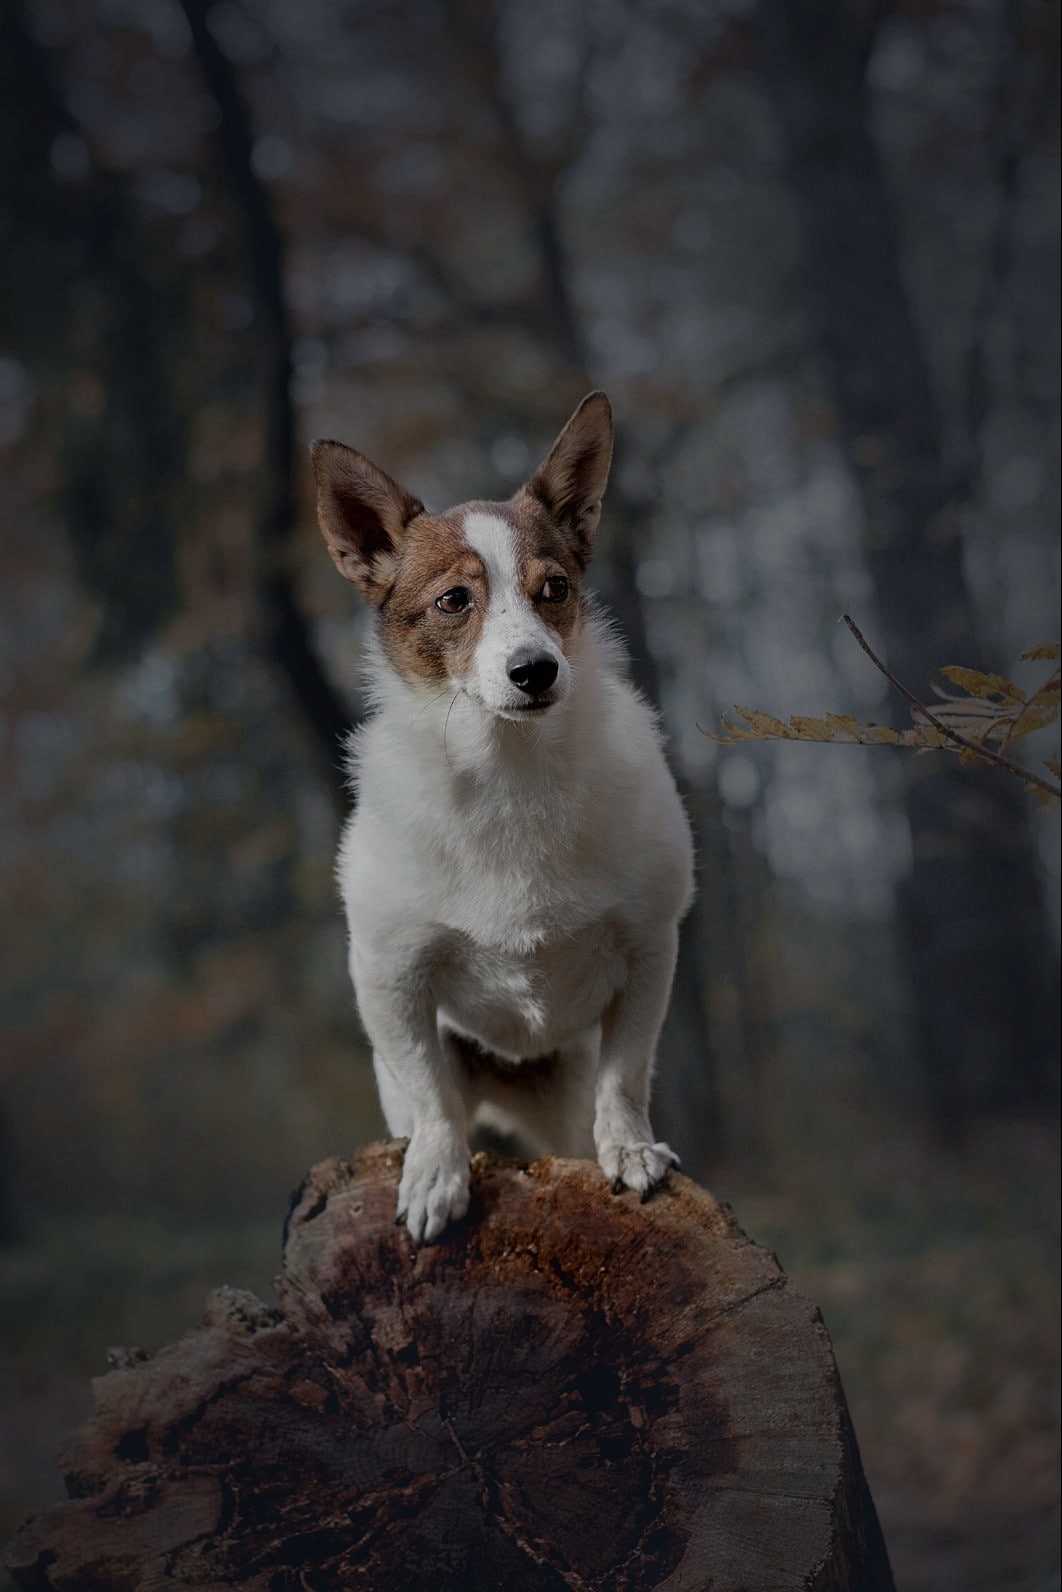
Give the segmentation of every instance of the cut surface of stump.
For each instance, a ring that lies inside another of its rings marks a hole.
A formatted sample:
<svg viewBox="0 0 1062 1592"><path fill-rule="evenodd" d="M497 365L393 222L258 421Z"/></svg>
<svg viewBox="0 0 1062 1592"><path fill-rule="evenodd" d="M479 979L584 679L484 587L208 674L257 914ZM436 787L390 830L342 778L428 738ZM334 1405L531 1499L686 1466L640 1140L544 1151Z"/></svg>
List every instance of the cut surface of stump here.
<svg viewBox="0 0 1062 1592"><path fill-rule="evenodd" d="M398 1589L705 1589L711 1592L890 1592L893 1584L825 1329L817 1311L708 1194L678 1175L645 1206L630 1194L614 1196L592 1163L548 1160L527 1166L475 1157L471 1212L435 1245L418 1251L394 1218L402 1146L378 1145L348 1162L326 1161L311 1171L292 1203L275 1311L250 1294L224 1287L211 1296L202 1326L150 1359L132 1356L94 1384L98 1415L68 1440L61 1457L70 1501L29 1519L7 1552L8 1568L25 1588Z"/></svg>

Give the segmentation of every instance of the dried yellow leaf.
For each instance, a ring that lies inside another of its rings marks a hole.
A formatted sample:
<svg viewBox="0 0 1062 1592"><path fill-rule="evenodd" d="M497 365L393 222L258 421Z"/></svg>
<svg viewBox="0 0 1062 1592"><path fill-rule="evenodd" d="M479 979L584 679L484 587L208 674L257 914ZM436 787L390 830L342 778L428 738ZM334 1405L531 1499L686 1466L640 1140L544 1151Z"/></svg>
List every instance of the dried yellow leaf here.
<svg viewBox="0 0 1062 1592"><path fill-rule="evenodd" d="M1018 716L1011 734L1011 738L1016 738L1046 727L1055 722L1060 717L1057 696L1053 702L1038 705L1035 701L1030 702Z"/></svg>
<svg viewBox="0 0 1062 1592"><path fill-rule="evenodd" d="M1062 696L1062 678L1056 673L1028 699L1028 705L1041 704L1057 704Z"/></svg>
<svg viewBox="0 0 1062 1592"><path fill-rule="evenodd" d="M924 723L902 733L900 744L917 748L921 750L929 750L953 748L955 743L934 726Z"/></svg>
<svg viewBox="0 0 1062 1592"><path fill-rule="evenodd" d="M783 721L767 713L735 704L735 709L748 724L759 733L759 738L774 738L791 739L795 738L794 731Z"/></svg>
<svg viewBox="0 0 1062 1592"><path fill-rule="evenodd" d="M867 726L863 726L853 715L827 713L825 721L833 733L833 738L838 739L844 736L850 736L859 742L863 741Z"/></svg>
<svg viewBox="0 0 1062 1592"><path fill-rule="evenodd" d="M722 733L714 733L701 727L701 733L715 744L724 745L736 744L744 740L754 738L748 731L743 731L737 726L724 714L721 718Z"/></svg>
<svg viewBox="0 0 1062 1592"><path fill-rule="evenodd" d="M724 713L721 717L723 734L716 734L702 730L706 737L717 744L724 745L771 739L794 739L794 735L781 720L757 710L736 706L735 711L746 720L745 724L736 723Z"/></svg>
<svg viewBox="0 0 1062 1592"><path fill-rule="evenodd" d="M834 733L827 722L823 719L802 715L792 715L790 723L797 736L801 739L819 742L829 742L835 739Z"/></svg>
<svg viewBox="0 0 1062 1592"><path fill-rule="evenodd" d="M984 713L974 711L977 707L985 705L971 702L970 708L948 704L935 708L934 713L939 722L971 739L984 743L994 735L998 737L1009 732L1014 721L1014 710L1002 713L997 710Z"/></svg>
<svg viewBox="0 0 1062 1592"><path fill-rule="evenodd" d="M959 666L945 666L939 671L951 682L977 698L1002 697L1007 701L1025 703L1025 694L1015 684L998 674L979 671Z"/></svg>

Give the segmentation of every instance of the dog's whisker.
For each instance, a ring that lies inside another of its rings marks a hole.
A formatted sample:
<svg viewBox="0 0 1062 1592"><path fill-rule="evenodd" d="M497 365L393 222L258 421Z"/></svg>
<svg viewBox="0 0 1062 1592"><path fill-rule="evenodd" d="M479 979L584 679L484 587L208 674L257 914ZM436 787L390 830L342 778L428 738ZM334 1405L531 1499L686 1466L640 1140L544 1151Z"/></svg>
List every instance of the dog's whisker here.
<svg viewBox="0 0 1062 1592"><path fill-rule="evenodd" d="M414 716L412 722L416 724L419 720L428 710L446 697L450 689L449 684L447 687L431 696Z"/></svg>
<svg viewBox="0 0 1062 1592"><path fill-rule="evenodd" d="M455 693L450 703L444 720L443 741L443 750L448 765L453 771L453 764L448 752L447 743L447 734L450 716L457 701L462 692L458 689Z"/></svg>

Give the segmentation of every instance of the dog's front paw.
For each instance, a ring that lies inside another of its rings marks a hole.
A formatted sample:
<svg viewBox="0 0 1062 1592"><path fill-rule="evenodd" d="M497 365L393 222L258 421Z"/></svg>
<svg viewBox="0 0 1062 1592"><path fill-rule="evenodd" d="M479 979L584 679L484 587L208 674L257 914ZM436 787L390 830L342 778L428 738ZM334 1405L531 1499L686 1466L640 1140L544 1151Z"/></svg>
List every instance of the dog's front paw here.
<svg viewBox="0 0 1062 1592"><path fill-rule="evenodd" d="M642 1141L628 1144L606 1144L600 1148L599 1161L616 1194L627 1188L637 1191L644 1202L665 1179L669 1171L680 1166L679 1158L665 1142L651 1143Z"/></svg>
<svg viewBox="0 0 1062 1592"><path fill-rule="evenodd" d="M467 1148L455 1140L440 1141L436 1134L421 1136L415 1132L407 1147L398 1193L397 1220L406 1226L415 1245L434 1242L450 1222L458 1219L466 1213L469 1203L469 1172Z"/></svg>

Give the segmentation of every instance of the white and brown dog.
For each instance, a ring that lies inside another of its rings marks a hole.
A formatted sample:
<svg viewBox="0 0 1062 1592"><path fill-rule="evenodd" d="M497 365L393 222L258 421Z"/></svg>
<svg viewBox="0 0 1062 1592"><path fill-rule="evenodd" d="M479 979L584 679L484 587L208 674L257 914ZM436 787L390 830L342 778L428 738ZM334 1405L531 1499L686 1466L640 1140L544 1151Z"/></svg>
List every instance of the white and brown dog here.
<svg viewBox="0 0 1062 1592"><path fill-rule="evenodd" d="M582 590L613 452L611 410L602 392L585 398L530 481L506 502L474 501L433 515L364 456L334 441L313 444L320 525L336 565L378 612L371 674L376 711L351 743L358 801L340 844L338 876L350 926L350 969L390 1131L408 1138L397 1208L415 1243L431 1241L468 1208L469 1129L474 1117L518 1134L530 1149L597 1158L614 1188L650 1193L678 1161L666 1143L654 1143L648 1115L650 1079L675 967L678 925L692 894L692 851L688 823L663 755L653 714L625 677L622 655Z"/></svg>

